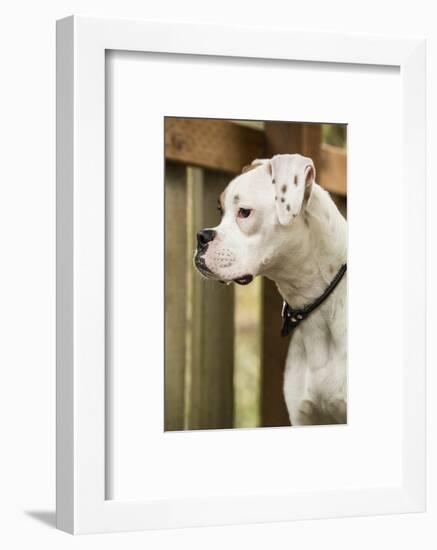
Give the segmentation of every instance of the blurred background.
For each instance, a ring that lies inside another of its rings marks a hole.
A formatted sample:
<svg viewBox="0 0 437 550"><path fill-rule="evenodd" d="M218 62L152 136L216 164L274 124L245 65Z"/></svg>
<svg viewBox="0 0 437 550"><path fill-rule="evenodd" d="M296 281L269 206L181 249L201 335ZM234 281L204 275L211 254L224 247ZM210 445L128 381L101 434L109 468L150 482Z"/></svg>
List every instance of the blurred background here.
<svg viewBox="0 0 437 550"><path fill-rule="evenodd" d="M347 209L347 157L346 150L347 128L345 124L322 124L312 123L183 118L165 117L165 427L166 431L182 430L287 426L289 421L282 393L283 372L289 339L280 337L282 300L272 282L258 277L248 286L231 285L227 286L202 279L194 269L192 262L198 229L218 225L217 199L230 180L255 158L269 157L281 153L299 153L312 158L316 168L316 182L328 190L345 218Z"/></svg>

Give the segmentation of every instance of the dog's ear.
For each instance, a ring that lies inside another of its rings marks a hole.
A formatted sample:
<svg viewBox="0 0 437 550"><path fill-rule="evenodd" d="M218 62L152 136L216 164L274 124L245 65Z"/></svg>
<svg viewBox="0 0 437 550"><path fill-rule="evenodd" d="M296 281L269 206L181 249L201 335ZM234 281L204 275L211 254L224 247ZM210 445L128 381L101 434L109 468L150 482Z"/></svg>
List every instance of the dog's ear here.
<svg viewBox="0 0 437 550"><path fill-rule="evenodd" d="M281 225L289 225L293 220L307 204L310 198L313 184L315 180L315 168L312 159L296 154L283 154L274 156L271 160L272 178L272 182L275 186L275 195L276 207L279 221Z"/></svg>

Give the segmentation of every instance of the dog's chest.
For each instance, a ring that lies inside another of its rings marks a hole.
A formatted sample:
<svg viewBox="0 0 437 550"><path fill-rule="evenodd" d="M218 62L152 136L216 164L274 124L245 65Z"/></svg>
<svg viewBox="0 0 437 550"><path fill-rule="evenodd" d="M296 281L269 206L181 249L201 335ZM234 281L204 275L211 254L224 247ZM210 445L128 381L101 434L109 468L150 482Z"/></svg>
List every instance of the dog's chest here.
<svg viewBox="0 0 437 550"><path fill-rule="evenodd" d="M346 363L339 358L329 362L326 366L316 370L306 369L305 374L304 394L306 398L319 405L322 410L327 408L330 403L340 399L346 399L345 375Z"/></svg>
<svg viewBox="0 0 437 550"><path fill-rule="evenodd" d="M296 331L291 340L285 371L285 386L286 400L296 400L309 399L323 408L328 403L335 400L346 398L346 336L344 328L339 330L341 323L330 324L329 328L315 316L313 319L307 321L306 330Z"/></svg>

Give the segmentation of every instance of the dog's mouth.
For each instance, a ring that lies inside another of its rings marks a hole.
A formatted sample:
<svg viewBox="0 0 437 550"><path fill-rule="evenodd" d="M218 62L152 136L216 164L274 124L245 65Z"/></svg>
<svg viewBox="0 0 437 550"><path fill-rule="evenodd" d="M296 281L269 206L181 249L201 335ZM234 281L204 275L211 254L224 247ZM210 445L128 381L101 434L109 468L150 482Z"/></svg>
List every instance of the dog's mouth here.
<svg viewBox="0 0 437 550"><path fill-rule="evenodd" d="M246 274L236 278L229 280L223 280L218 276L207 266L205 261L204 254L206 252L207 246L201 250L196 252L194 259L194 264L196 268L203 276L207 278L214 279L223 284L229 284L233 282L242 285L247 285L251 283L254 277L250 274Z"/></svg>
<svg viewBox="0 0 437 550"><path fill-rule="evenodd" d="M246 285L252 282L253 278L253 276L249 274L247 274L240 277L232 280L236 283L240 285Z"/></svg>
<svg viewBox="0 0 437 550"><path fill-rule="evenodd" d="M218 280L219 283L228 285L232 283L233 282L240 285L246 285L250 284L253 280L253 276L249 274L248 274L241 277L233 279L226 281L222 280Z"/></svg>

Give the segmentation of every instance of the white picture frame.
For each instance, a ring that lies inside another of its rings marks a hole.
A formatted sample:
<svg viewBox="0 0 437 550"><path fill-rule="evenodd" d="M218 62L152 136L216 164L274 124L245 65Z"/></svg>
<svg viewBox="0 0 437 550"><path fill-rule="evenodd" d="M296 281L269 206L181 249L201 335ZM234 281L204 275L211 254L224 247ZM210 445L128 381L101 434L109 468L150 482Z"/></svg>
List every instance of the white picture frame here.
<svg viewBox="0 0 437 550"><path fill-rule="evenodd" d="M424 511L426 503L425 438L425 59L426 44L424 39L344 35L280 30L69 17L57 22L57 527L71 533L83 533L210 525ZM413 184L404 186L409 207L408 228L405 232L404 279L403 329L409 338L403 362L403 389L402 480L397 486L331 491L311 491L290 495L286 493L220 497L160 499L149 501L131 501L105 500L105 125L105 50L170 53L371 65L399 67L402 87L402 179Z"/></svg>

